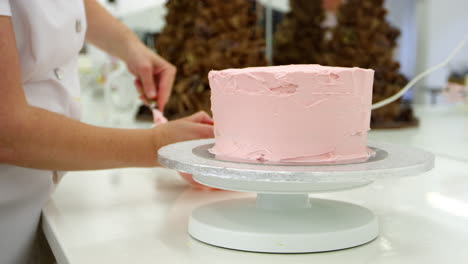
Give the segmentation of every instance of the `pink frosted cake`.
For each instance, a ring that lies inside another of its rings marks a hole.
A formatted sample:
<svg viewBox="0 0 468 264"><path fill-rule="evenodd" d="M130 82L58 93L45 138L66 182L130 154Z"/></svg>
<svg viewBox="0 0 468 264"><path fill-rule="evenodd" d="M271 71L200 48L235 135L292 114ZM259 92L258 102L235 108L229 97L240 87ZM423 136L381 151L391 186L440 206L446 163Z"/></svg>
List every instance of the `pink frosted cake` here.
<svg viewBox="0 0 468 264"><path fill-rule="evenodd" d="M330 162L366 158L368 154L366 143L367 133L370 127L371 102L374 71L369 69L332 67L316 65L291 65L287 66L258 67L209 72L209 80L212 92L211 100L215 132L215 145L211 151L217 156L251 160L292 162Z"/></svg>

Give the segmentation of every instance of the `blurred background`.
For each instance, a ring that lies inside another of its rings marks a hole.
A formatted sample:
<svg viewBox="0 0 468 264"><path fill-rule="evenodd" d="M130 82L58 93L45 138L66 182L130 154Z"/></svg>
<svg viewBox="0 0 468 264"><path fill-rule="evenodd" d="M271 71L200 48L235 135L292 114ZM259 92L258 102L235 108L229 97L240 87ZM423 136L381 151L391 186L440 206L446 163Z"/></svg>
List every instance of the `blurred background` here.
<svg viewBox="0 0 468 264"><path fill-rule="evenodd" d="M338 66L371 68L376 71L373 98L376 102L388 97L398 91L417 74L441 62L468 33L468 1L464 0L313 0L232 0L228 1L210 0L99 0L111 13L135 32L147 46L155 50L178 68L176 81L171 99L165 110L165 114L170 120L201 110L210 111L210 93L207 81L208 70L241 67L306 63ZM133 77L128 73L124 64L87 43L80 54L80 71L82 87L83 121L96 125L116 127L151 127L151 114L138 100L133 84ZM466 108L468 103L468 46L464 48L449 65L425 78L400 100L372 113L372 128L394 128L415 127L419 125L418 108L443 107L457 107Z"/></svg>

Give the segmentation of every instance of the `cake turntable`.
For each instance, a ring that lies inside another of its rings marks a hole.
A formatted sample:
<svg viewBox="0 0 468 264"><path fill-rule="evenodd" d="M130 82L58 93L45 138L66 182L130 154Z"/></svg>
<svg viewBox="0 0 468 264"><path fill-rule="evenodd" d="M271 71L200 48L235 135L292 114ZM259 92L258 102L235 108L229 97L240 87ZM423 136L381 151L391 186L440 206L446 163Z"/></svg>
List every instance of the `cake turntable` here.
<svg viewBox="0 0 468 264"><path fill-rule="evenodd" d="M366 161L359 160L345 164L274 164L262 162L246 162L235 160L219 160L207 150L215 143L213 139L180 142L161 148L158 153L159 162L162 166L182 172L193 174L196 181L207 186L234 191L258 193L256 199L240 199L220 201L202 206L193 211L189 221L189 232L192 237L208 244L226 248L247 251L273 253L305 253L338 250L358 246L374 240L379 235L379 227L376 215L369 209L346 202L309 198L309 193L342 190L360 187L381 179L416 175L431 170L434 165L434 155L425 151L410 147L383 143L370 143L369 147L376 152Z"/></svg>

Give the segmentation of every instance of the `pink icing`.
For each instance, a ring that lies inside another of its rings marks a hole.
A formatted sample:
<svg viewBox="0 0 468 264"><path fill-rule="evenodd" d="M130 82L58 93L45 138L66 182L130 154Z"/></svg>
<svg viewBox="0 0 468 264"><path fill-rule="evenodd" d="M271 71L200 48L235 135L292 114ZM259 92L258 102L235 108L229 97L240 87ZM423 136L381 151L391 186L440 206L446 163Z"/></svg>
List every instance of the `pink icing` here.
<svg viewBox="0 0 468 264"><path fill-rule="evenodd" d="M153 115L154 126L156 126L163 123L167 123L168 121L164 116L162 112L155 108L151 110Z"/></svg>
<svg viewBox="0 0 468 264"><path fill-rule="evenodd" d="M209 80L212 91L211 99L216 142L212 152L218 155L244 159L278 161L335 161L362 158L368 156L366 144L367 133L370 128L370 119L373 79L374 71L369 69L332 67L316 65L291 65L287 66L261 67L215 71L209 72Z"/></svg>

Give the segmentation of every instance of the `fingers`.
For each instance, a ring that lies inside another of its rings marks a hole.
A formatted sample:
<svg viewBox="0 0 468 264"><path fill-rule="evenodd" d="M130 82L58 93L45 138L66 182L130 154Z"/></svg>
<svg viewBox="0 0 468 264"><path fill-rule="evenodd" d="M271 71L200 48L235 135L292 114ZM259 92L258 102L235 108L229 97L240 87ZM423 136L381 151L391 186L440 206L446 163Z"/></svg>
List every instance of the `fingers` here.
<svg viewBox="0 0 468 264"><path fill-rule="evenodd" d="M158 74L159 72L157 85L158 87L158 92L157 99L158 105L160 110L163 111L166 104L171 94L172 89L174 82L176 74L176 68L172 65L168 63L165 65L163 70L155 73Z"/></svg>
<svg viewBox="0 0 468 264"><path fill-rule="evenodd" d="M185 173L179 172L179 173L181 176L183 178L189 183L191 184L193 188L200 190L212 191L219 190L221 189L217 189L203 185L197 182L193 179L193 175Z"/></svg>
<svg viewBox="0 0 468 264"><path fill-rule="evenodd" d="M155 99L157 95L156 92L156 87L153 72L152 66L150 65L144 65L139 68L138 72L138 76L141 81L142 86L145 94L148 99Z"/></svg>
<svg viewBox="0 0 468 264"><path fill-rule="evenodd" d="M146 96L143 95L146 93L144 93L142 85L140 80L139 79L135 79L134 82L134 84L136 88L139 95L139 99L146 105L148 104L146 97Z"/></svg>
<svg viewBox="0 0 468 264"><path fill-rule="evenodd" d="M198 134L199 134L201 138L213 138L214 136L214 130L212 125L204 124L200 124L198 128Z"/></svg>
<svg viewBox="0 0 468 264"><path fill-rule="evenodd" d="M212 125L214 124L212 119L206 112L202 111L200 111L190 116L185 118L187 120L193 122L205 124Z"/></svg>

